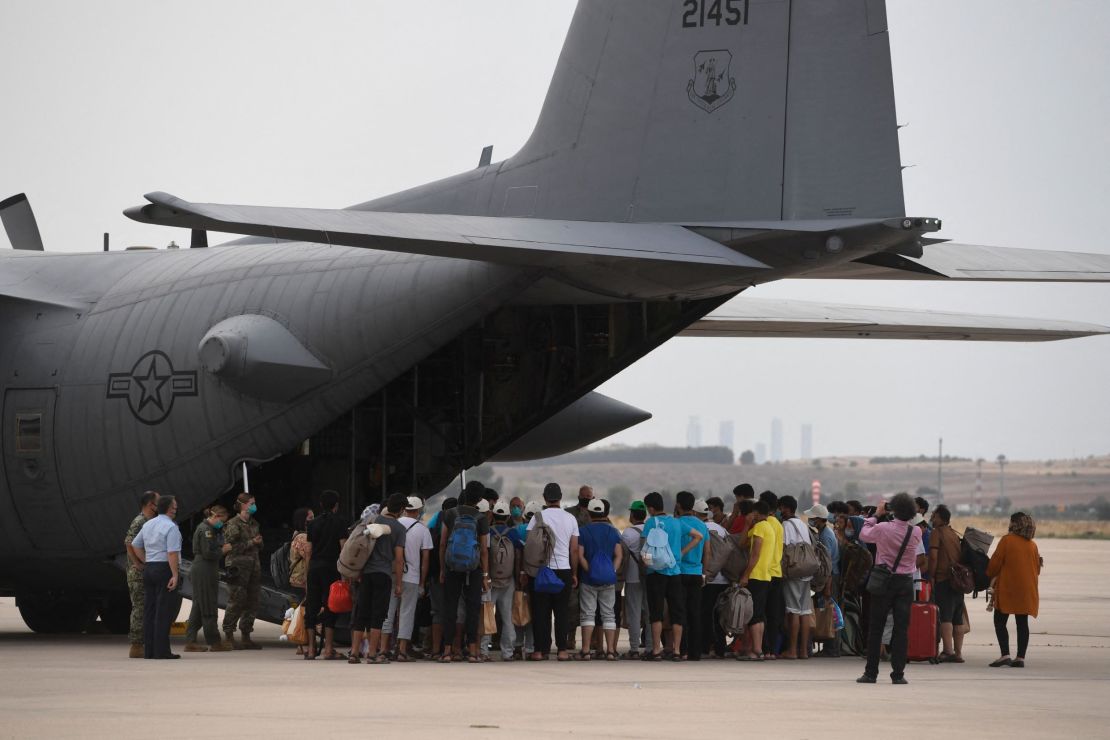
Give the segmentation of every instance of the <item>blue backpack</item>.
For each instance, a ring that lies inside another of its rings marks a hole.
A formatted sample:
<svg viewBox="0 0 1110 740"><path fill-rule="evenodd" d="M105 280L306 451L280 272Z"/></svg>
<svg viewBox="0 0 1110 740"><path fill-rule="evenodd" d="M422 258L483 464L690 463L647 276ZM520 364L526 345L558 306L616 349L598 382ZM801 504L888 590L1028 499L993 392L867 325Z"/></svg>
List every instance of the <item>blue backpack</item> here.
<svg viewBox="0 0 1110 740"><path fill-rule="evenodd" d="M650 530L641 551L641 558L650 572L661 572L675 567L677 562L671 549L668 535L662 527L656 526Z"/></svg>
<svg viewBox="0 0 1110 740"><path fill-rule="evenodd" d="M612 561L612 551L606 553L598 541L596 534L599 530L593 524L583 531L588 534L592 552L588 560L588 572L586 578L588 584L595 586L603 586L615 584L618 579Z"/></svg>
<svg viewBox="0 0 1110 740"><path fill-rule="evenodd" d="M454 524L451 528L446 548L446 566L451 572L468 573L478 568L480 562L477 519L474 515L460 513L456 518Z"/></svg>

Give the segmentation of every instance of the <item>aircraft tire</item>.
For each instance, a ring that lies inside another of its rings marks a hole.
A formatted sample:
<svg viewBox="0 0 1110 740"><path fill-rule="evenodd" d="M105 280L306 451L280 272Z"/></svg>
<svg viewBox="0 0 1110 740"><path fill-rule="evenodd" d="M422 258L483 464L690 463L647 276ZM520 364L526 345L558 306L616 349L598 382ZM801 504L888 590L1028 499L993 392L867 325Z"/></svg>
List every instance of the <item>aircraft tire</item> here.
<svg viewBox="0 0 1110 740"><path fill-rule="evenodd" d="M97 615L96 601L83 597L47 592L17 594L16 604L25 623L33 632L45 634L80 633L88 631L95 623Z"/></svg>
<svg viewBox="0 0 1110 740"><path fill-rule="evenodd" d="M106 599L98 605L98 610L100 621L107 632L111 634L128 634L130 629L130 619L131 605L129 595L125 592L111 593Z"/></svg>

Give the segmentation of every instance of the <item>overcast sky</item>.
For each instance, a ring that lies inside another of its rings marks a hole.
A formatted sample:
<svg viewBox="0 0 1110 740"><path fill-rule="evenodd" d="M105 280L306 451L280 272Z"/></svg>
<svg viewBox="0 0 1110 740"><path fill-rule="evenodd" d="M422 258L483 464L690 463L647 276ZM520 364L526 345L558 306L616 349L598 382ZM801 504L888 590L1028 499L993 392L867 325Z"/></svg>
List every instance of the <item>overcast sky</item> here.
<svg viewBox="0 0 1110 740"><path fill-rule="evenodd" d="M572 0L375 2L75 2L3 0L0 17L0 197L27 191L49 251L97 250L105 230L116 246L188 241L187 233L136 224L120 214L153 189L199 201L338 208L475 167L482 146L494 143L496 160L509 156L526 140L537 115L575 4ZM947 237L969 243L1110 253L1104 222L1110 197L1110 4L1102 0L913 0L889 0L889 17L902 150L907 209L913 215L943 217ZM768 441L772 417L784 420L786 456L798 456L800 424L813 423L815 455L932 453L940 435L953 455L1030 458L1110 453L1110 336L1047 344L691 339L674 340L600 389L655 414L654 419L611 439L627 443L685 444L688 417L701 416L704 442L715 442L719 420L735 420L737 450ZM1110 285L1021 285L788 281L752 290L750 295L1069 319L1110 325Z"/></svg>

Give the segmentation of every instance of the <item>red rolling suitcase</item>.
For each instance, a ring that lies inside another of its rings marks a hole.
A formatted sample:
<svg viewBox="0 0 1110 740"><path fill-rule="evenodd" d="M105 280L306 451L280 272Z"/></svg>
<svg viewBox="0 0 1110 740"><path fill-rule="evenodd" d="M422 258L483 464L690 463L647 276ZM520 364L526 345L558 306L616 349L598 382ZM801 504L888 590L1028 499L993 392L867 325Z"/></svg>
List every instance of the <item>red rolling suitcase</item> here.
<svg viewBox="0 0 1110 740"><path fill-rule="evenodd" d="M937 658L937 628L938 610L936 605L931 603L913 602L910 608L910 614L908 634L907 657L908 661L928 661L935 664Z"/></svg>

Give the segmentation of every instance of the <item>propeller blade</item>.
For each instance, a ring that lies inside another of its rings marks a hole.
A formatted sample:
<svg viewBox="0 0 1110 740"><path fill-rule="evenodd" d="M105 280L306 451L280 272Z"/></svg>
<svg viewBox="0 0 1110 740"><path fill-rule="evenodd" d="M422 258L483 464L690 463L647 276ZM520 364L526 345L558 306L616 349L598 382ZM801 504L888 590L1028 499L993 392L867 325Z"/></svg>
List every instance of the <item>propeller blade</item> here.
<svg viewBox="0 0 1110 740"><path fill-rule="evenodd" d="M34 214L26 195L21 193L0 202L0 218L13 248L21 250L44 251L44 247Z"/></svg>

